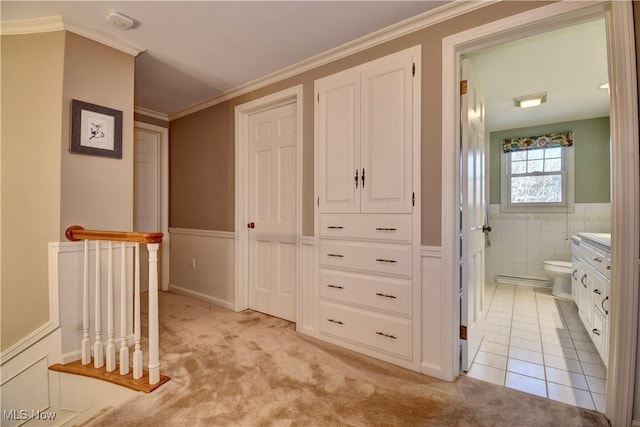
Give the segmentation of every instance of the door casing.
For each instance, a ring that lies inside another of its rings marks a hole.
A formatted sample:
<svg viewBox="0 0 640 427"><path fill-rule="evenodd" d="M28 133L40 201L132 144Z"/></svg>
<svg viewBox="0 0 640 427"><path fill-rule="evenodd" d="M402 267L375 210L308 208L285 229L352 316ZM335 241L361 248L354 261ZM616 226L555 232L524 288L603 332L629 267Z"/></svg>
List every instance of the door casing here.
<svg viewBox="0 0 640 427"><path fill-rule="evenodd" d="M297 183L296 192L297 199L296 214L298 219L296 234L297 267L298 283L302 283L302 271L300 264L302 257L301 249L302 227L302 161L303 85L298 85L293 87L235 107L235 236L235 272L234 295L234 310L239 311L249 309L249 234L246 226L249 221L249 116L279 106L296 103L296 144L297 154L296 179ZM301 294L297 288L296 297L296 319L301 319L300 309L302 305L299 300Z"/></svg>
<svg viewBox="0 0 640 427"><path fill-rule="evenodd" d="M159 285L160 290L165 291L169 289L170 275L170 252L169 215L169 133L168 128L158 126L142 122L134 121L134 129L141 129L159 134L160 138L160 146L158 152L158 181L159 194L158 201L158 211L160 214L160 219L161 231L164 235L162 245L162 281Z"/></svg>
<svg viewBox="0 0 640 427"><path fill-rule="evenodd" d="M613 425L630 425L633 413L638 325L638 265L640 241L640 202L637 92L633 16L630 2L560 2L484 25L443 39L443 94L442 99L443 129L442 174L443 178L442 201L443 299L443 329L445 361L445 375L452 380L459 374L458 346L459 342L459 305L455 285L459 279L458 263L456 199L457 195L459 120L459 95L458 70L461 55L475 50L593 18L604 17L607 24L611 94L612 174L612 256L614 263L612 282L629 284L612 289L612 303L609 374L607 389L607 417Z"/></svg>

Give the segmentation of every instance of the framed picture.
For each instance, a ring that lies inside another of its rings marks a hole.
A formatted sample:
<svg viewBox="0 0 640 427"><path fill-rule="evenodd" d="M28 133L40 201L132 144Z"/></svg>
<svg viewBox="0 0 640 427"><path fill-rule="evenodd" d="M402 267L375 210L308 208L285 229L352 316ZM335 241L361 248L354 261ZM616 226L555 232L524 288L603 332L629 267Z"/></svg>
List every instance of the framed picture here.
<svg viewBox="0 0 640 427"><path fill-rule="evenodd" d="M117 110L77 100L72 100L72 118L71 141L70 152L74 153L122 159L122 121L123 115L122 111Z"/></svg>

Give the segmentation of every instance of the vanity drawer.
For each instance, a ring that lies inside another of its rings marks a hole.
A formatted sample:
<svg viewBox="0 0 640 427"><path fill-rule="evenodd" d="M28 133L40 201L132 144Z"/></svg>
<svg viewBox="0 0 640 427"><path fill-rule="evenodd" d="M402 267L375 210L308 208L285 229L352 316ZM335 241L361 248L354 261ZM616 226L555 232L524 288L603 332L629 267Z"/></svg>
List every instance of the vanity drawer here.
<svg viewBox="0 0 640 427"><path fill-rule="evenodd" d="M397 314L409 316L411 312L411 281L407 280L386 278L354 274L327 269L320 269L320 293L321 297L354 304L364 305L375 309L388 311Z"/></svg>
<svg viewBox="0 0 640 427"><path fill-rule="evenodd" d="M320 303L320 329L321 333L334 336L343 339L410 360L412 352L412 327L411 320L380 315L324 302Z"/></svg>
<svg viewBox="0 0 640 427"><path fill-rule="evenodd" d="M320 237L366 240L402 243L410 244L412 241L412 219L411 215L389 215L367 214L324 214L319 216Z"/></svg>
<svg viewBox="0 0 640 427"><path fill-rule="evenodd" d="M410 279L412 275L412 255L411 246L356 243L331 241L320 241L320 266L360 271L377 274L378 273Z"/></svg>

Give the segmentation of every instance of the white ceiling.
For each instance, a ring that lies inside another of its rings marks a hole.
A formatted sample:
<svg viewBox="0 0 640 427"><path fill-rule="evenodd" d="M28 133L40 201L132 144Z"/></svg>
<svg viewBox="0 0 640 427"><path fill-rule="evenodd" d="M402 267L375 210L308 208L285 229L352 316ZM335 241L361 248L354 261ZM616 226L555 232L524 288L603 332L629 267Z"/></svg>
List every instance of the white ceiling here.
<svg viewBox="0 0 640 427"><path fill-rule="evenodd" d="M522 127L605 116L609 115L609 92L598 87L608 81L606 34L604 19L599 19L485 49L471 55L472 67L484 92L486 111L486 130L491 131L504 130ZM515 108L514 97L547 92L547 102L539 106L525 109Z"/></svg>
<svg viewBox="0 0 640 427"><path fill-rule="evenodd" d="M388 26L442 5L448 1L119 1L3 1L1 11L3 22L49 17L60 15L65 23L118 41L146 50L136 58L135 106L169 115L178 112L241 85ZM105 19L106 14L114 9L134 19L137 25L131 30L125 31L108 24Z"/></svg>

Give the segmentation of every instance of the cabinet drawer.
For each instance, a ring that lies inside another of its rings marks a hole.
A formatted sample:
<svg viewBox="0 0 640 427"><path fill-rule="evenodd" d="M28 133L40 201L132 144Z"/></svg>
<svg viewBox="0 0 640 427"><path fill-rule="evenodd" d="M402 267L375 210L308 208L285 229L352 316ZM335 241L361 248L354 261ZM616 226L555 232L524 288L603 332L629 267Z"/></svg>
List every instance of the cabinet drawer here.
<svg viewBox="0 0 640 427"><path fill-rule="evenodd" d="M330 335L351 341L357 344L361 344L384 352L410 360L412 352L412 327L411 320L380 315L323 302L320 305L320 329L321 333Z"/></svg>
<svg viewBox="0 0 640 427"><path fill-rule="evenodd" d="M608 339L607 322L603 315L598 310L594 308L594 314L593 318L594 320L592 328L589 332L593 342L605 365L607 365L606 349L608 345Z"/></svg>
<svg viewBox="0 0 640 427"><path fill-rule="evenodd" d="M324 298L329 298L343 302L358 304L407 316L411 314L411 281L398 279L384 278L346 273L333 270L323 269L320 272L320 295Z"/></svg>
<svg viewBox="0 0 640 427"><path fill-rule="evenodd" d="M411 246L370 244L329 241L320 241L320 265L324 267L331 267L368 272L374 274L378 273L396 276L410 279L412 275L412 257Z"/></svg>
<svg viewBox="0 0 640 427"><path fill-rule="evenodd" d="M323 237L336 238L395 242L408 244L412 242L412 228L411 215L388 215L366 214L325 214L319 216L320 236Z"/></svg>

